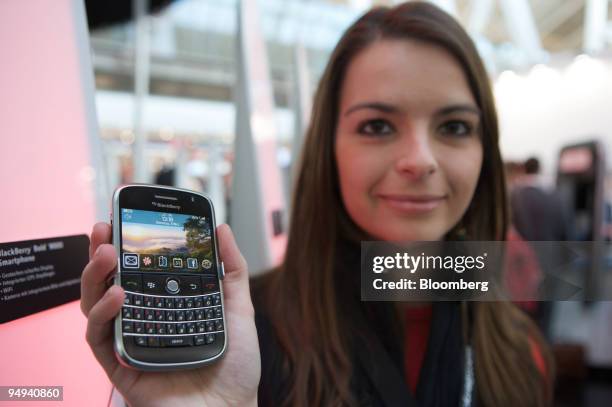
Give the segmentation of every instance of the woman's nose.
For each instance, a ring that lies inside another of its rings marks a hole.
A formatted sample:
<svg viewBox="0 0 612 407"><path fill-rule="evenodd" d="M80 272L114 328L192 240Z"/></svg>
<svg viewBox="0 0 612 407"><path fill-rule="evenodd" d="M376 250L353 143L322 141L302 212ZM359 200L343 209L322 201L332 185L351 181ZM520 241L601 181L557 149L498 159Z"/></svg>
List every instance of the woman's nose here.
<svg viewBox="0 0 612 407"><path fill-rule="evenodd" d="M424 129L416 130L403 134L401 138L401 144L398 148L398 154L395 165L396 170L403 176L415 181L421 180L434 173L437 169L438 165L432 149L431 141L428 132Z"/></svg>

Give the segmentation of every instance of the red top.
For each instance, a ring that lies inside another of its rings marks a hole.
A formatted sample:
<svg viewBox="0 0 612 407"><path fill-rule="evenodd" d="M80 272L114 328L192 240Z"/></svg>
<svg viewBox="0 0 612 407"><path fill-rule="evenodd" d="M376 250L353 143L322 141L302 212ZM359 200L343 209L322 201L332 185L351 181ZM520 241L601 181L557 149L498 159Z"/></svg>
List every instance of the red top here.
<svg viewBox="0 0 612 407"><path fill-rule="evenodd" d="M424 357L426 353L432 317L432 305L411 308L407 308L405 316L405 342L404 363L406 374L406 381L413 394L416 394L416 390L420 372ZM541 374L546 377L547 373L544 359L540 349L532 338L529 338L532 356L537 367Z"/></svg>
<svg viewBox="0 0 612 407"><path fill-rule="evenodd" d="M421 368L426 352L432 317L432 305L408 308L405 315L405 342L404 363L407 383L413 394L415 394Z"/></svg>

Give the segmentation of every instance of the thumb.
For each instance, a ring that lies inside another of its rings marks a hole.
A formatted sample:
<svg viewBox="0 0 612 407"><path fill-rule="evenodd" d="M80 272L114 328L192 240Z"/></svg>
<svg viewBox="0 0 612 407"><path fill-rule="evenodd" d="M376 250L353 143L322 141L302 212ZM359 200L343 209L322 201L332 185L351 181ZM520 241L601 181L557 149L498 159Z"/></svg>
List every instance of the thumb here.
<svg viewBox="0 0 612 407"><path fill-rule="evenodd" d="M248 273L248 267L246 262L236 243L234 236L230 228L227 224L222 224L217 227L217 235L219 246L220 257L224 264L225 273L225 277L223 281L224 299L229 307L237 306L242 307L252 307L250 296Z"/></svg>

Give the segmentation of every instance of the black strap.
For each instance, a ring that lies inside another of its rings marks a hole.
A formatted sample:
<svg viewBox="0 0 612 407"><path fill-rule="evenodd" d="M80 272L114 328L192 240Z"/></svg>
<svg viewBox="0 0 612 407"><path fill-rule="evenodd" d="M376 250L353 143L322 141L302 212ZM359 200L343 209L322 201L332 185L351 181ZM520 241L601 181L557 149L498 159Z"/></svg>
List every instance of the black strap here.
<svg viewBox="0 0 612 407"><path fill-rule="evenodd" d="M433 311L431 327L426 355L421 368L417 390L417 398L424 407L458 406L463 392L465 348L462 329L460 303L456 302L435 302L433 306Z"/></svg>
<svg viewBox="0 0 612 407"><path fill-rule="evenodd" d="M370 380L372 384L385 406L397 406L416 407L418 404L408 389L403 376L382 345L379 339L373 335L369 335L366 341L362 336L358 340L359 344L357 353L359 361L366 375Z"/></svg>

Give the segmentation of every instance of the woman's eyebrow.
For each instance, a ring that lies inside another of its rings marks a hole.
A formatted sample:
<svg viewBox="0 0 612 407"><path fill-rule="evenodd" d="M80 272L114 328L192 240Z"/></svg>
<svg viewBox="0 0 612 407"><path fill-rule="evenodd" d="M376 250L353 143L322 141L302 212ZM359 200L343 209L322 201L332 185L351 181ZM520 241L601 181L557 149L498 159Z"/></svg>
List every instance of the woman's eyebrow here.
<svg viewBox="0 0 612 407"><path fill-rule="evenodd" d="M437 116L442 116L451 114L456 113L472 113L476 115L481 116L481 111L476 106L469 104L459 104L457 105L453 105L447 106L438 110L435 114Z"/></svg>
<svg viewBox="0 0 612 407"><path fill-rule="evenodd" d="M394 113L399 111L398 107L390 104L379 102L363 102L354 105L345 111L344 116L346 116L353 112L357 110L364 109L372 109L381 111L385 113Z"/></svg>
<svg viewBox="0 0 612 407"><path fill-rule="evenodd" d="M391 104L380 102L362 102L354 105L345 111L344 116L346 116L358 110L365 109L372 109L387 113L396 113L402 110L398 107ZM450 105L440 109L435 112L435 116L442 116L455 113L472 113L481 117L481 111L476 106L469 104L458 104L456 105Z"/></svg>

